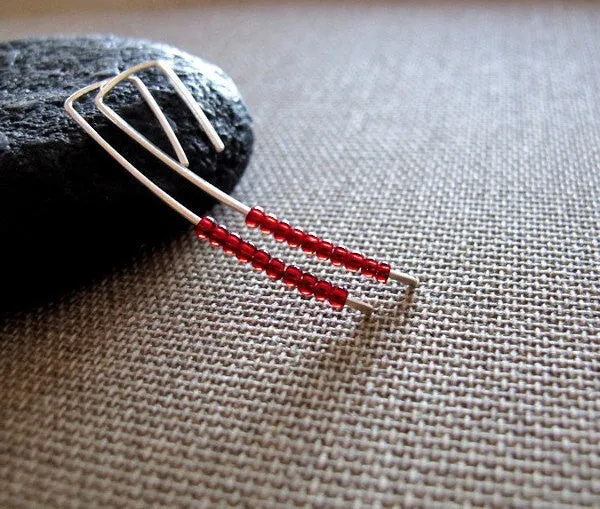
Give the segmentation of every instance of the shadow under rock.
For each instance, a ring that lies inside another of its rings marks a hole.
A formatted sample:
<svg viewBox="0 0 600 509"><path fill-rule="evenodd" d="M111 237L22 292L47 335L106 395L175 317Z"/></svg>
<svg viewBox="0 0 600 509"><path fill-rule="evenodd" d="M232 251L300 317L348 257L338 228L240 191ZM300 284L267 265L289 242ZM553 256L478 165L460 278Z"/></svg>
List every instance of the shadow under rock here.
<svg viewBox="0 0 600 509"><path fill-rule="evenodd" d="M33 312L39 307L51 304L77 292L101 283L103 279L114 273L131 268L139 258L164 247L169 243L189 234L189 226L175 217L169 221L141 224L135 237L125 237L113 238L109 229L100 229L90 225L88 231L74 239L67 239L56 238L57 243L63 240L69 243L70 248L56 256L42 251L13 253L6 249L2 256L5 275L0 294L0 319L14 312ZM13 256L19 256L18 265L30 267L27 273L10 272L10 266L17 263Z"/></svg>

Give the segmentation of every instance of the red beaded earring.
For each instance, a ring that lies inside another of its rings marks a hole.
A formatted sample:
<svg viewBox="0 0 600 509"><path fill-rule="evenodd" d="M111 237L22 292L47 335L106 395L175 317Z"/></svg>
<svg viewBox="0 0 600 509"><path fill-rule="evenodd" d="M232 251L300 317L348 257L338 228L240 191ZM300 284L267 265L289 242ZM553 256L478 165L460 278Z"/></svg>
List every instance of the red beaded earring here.
<svg viewBox="0 0 600 509"><path fill-rule="evenodd" d="M286 286L297 289L304 298L312 297L321 302L329 302L334 309L341 310L346 306L368 314L373 312L373 307L366 303L349 295L347 290L316 277L293 266L288 266L281 260L258 248L208 217L199 217L159 187L135 167L101 136L74 108L74 102L83 96L96 90L95 104L103 114L126 134L176 172L225 205L244 215L246 227L253 229L259 228L262 233L273 236L276 242L285 243L291 248L300 248L308 256L315 255L318 259L383 283L391 279L414 287L419 283L415 277L393 270L389 264L365 257L361 254L321 239L283 221L257 207L249 207L223 192L188 169L189 162L177 138L164 114L145 84L135 74L143 70L153 68L163 73L195 117L217 152L224 150L223 142L192 95L169 65L160 61L149 61L130 68L112 78L89 85L71 95L65 102L65 110L86 132L132 175L152 192L193 224L198 238L209 242L211 246L222 248L226 255L235 255L241 263L250 264L256 271L263 272L272 280L281 280ZM125 79L132 82L155 115L168 138L177 156L175 160L142 135L103 101L106 94Z"/></svg>

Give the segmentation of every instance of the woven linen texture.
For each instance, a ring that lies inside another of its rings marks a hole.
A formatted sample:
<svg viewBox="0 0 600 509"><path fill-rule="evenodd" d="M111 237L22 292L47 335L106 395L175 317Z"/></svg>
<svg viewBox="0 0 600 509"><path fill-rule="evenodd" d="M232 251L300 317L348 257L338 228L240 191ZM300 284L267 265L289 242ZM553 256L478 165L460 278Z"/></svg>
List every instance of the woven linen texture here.
<svg viewBox="0 0 600 509"><path fill-rule="evenodd" d="M587 507L600 505L600 337L600 9L597 4L391 4L260 4L112 14L72 14L2 23L2 36L94 30L141 36L172 43L219 64L236 79L255 118L257 144L253 160L235 195L346 246L388 260L423 280L412 298L398 285L379 286L283 249L252 231L248 237L377 304L379 311L370 321L303 299L187 235L148 250L108 277L36 310L11 313L0 321L0 504L6 507L289 506L356 507L404 506ZM214 216L241 231L243 222L233 213L218 207Z"/></svg>

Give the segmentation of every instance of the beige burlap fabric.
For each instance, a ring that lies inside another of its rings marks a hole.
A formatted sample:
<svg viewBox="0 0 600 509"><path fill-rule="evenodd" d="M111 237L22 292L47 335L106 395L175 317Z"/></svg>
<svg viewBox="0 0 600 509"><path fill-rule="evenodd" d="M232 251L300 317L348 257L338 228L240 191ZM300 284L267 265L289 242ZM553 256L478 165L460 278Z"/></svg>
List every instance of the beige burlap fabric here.
<svg viewBox="0 0 600 509"><path fill-rule="evenodd" d="M600 505L600 7L594 4L382 4L192 6L181 10L61 16L37 20L3 21L2 37L61 32L109 31L167 41L218 63L236 79L255 118L257 144L254 160L235 193L242 201L263 206L336 241L391 261L423 280L411 303L400 286L382 287L274 247L275 251L377 304L380 312L367 322L353 312L337 312L299 297L195 240L192 234L148 252L106 279L37 310L3 317L0 327L0 504L5 507L210 506L282 507L310 505L328 507L424 506L564 507ZM219 208L214 214L239 229L242 223L234 214ZM249 235L267 247L274 243Z"/></svg>

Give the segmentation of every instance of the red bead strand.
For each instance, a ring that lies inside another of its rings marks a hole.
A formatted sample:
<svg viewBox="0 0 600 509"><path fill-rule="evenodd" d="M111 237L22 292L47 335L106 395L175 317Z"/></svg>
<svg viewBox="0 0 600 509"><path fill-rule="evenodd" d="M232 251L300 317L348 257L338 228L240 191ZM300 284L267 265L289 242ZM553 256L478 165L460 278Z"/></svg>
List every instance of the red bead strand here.
<svg viewBox="0 0 600 509"><path fill-rule="evenodd" d="M271 259L271 257L269 253L263 250L259 250L255 252L255 253L251 261L252 265L256 271L262 271L266 269Z"/></svg>
<svg viewBox="0 0 600 509"><path fill-rule="evenodd" d="M267 234L273 234L278 226L279 222L275 216L269 215L265 215L262 220L259 226L262 233Z"/></svg>
<svg viewBox="0 0 600 509"><path fill-rule="evenodd" d="M294 266L288 266L285 270L282 279L285 285L292 288L297 286L301 279L303 274L300 269Z"/></svg>
<svg viewBox="0 0 600 509"><path fill-rule="evenodd" d="M319 281L315 286L314 292L316 300L322 302L328 300L332 290L333 286L329 282L325 281Z"/></svg>
<svg viewBox="0 0 600 509"><path fill-rule="evenodd" d="M242 241L238 235L229 233L222 246L224 253L227 255L234 255L237 251Z"/></svg>
<svg viewBox="0 0 600 509"><path fill-rule="evenodd" d="M288 245L292 248L297 248L302 244L305 237L305 233L301 230L296 228L291 230L288 235L287 240Z"/></svg>
<svg viewBox="0 0 600 509"><path fill-rule="evenodd" d="M230 233L223 225L217 225L210 217L202 217L195 228L198 239L207 240L213 246L222 248L225 253L230 255L235 254L241 263L250 263L256 271L264 271L271 280L280 280L289 287L296 288L303 297L308 298L314 297L319 302L328 301L333 308L337 310L343 309L347 301L348 291L343 288L333 285L326 281L321 280L309 273L305 272L294 266L286 266L282 260L273 257L266 251L257 249L251 242L245 241L237 235ZM316 249L334 250L330 243L322 243L319 239ZM386 264L379 264L376 277L384 277L386 269ZM255 227L260 227L261 223L257 223ZM319 244L328 244L324 248Z"/></svg>
<svg viewBox="0 0 600 509"><path fill-rule="evenodd" d="M358 272L362 267L365 260L364 256L358 253L351 253L346 257L345 264L346 269L352 272Z"/></svg>
<svg viewBox="0 0 600 509"><path fill-rule="evenodd" d="M333 288L329 296L329 301L332 307L337 310L341 310L345 306L347 299L348 295L348 291L346 289L339 287L333 287Z"/></svg>
<svg viewBox="0 0 600 509"><path fill-rule="evenodd" d="M379 269L379 264L376 260L370 259L366 259L362 266L361 272L365 277L375 278Z"/></svg>
<svg viewBox="0 0 600 509"><path fill-rule="evenodd" d="M202 240L207 239L212 230L216 227L216 224L212 218L208 217L202 217L198 223L195 228L195 231L198 238Z"/></svg>
<svg viewBox="0 0 600 509"><path fill-rule="evenodd" d="M342 247L338 246L333 248L331 257L330 258L332 264L336 266L340 266L344 265L346 258L348 255L348 251Z"/></svg>
<svg viewBox="0 0 600 509"><path fill-rule="evenodd" d="M298 290L302 296L306 297L310 297L314 295L315 287L318 281L316 277L308 273L304 273L298 285Z"/></svg>
<svg viewBox="0 0 600 509"><path fill-rule="evenodd" d="M325 241L319 241L315 251L317 258L321 260L327 260L331 257L333 250L333 244L329 242Z"/></svg>
<svg viewBox="0 0 600 509"><path fill-rule="evenodd" d="M226 228L221 225L217 225L211 232L209 236L209 240L211 245L217 247L223 246L227 239L229 234Z"/></svg>
<svg viewBox="0 0 600 509"><path fill-rule="evenodd" d="M386 283L389 277L391 271L391 267L388 263L380 262L378 270L376 276L377 281L381 283Z"/></svg>
<svg viewBox="0 0 600 509"><path fill-rule="evenodd" d="M266 213L259 208L254 207L246 214L246 223L249 228L259 228L263 233L272 235L277 242L286 242L292 248L300 247L309 256L316 255L319 260L329 260L334 266L341 266L351 272L359 272L366 277L373 278L382 283L387 282L391 269L389 264L366 258L361 253L351 252L340 246L336 246L329 242L321 240L317 236L305 233L302 229L292 227L288 222L278 220L275 216ZM197 228L197 235L201 238L202 232L198 233Z"/></svg>
<svg viewBox="0 0 600 509"><path fill-rule="evenodd" d="M276 242L283 242L287 240L289 236L292 229L288 223L282 221L278 223L278 224L273 233L273 236Z"/></svg>
<svg viewBox="0 0 600 509"><path fill-rule="evenodd" d="M237 250L236 255L238 259L241 263L249 263L252 259L256 251L256 247L251 243L246 241L242 241Z"/></svg>
<svg viewBox="0 0 600 509"><path fill-rule="evenodd" d="M247 226L252 229L259 227L265 215L263 211L257 208L253 208L247 213L245 220Z"/></svg>
<svg viewBox="0 0 600 509"><path fill-rule="evenodd" d="M308 255L312 256L315 252L317 248L320 241L317 236L311 235L306 235L303 241L301 246L303 251Z"/></svg>
<svg viewBox="0 0 600 509"><path fill-rule="evenodd" d="M285 263L280 259L272 258L266 268L266 273L269 278L273 280L280 280L282 277L285 270Z"/></svg>

